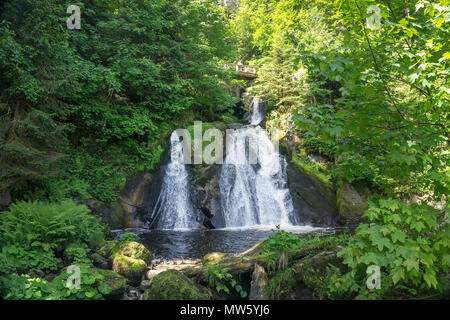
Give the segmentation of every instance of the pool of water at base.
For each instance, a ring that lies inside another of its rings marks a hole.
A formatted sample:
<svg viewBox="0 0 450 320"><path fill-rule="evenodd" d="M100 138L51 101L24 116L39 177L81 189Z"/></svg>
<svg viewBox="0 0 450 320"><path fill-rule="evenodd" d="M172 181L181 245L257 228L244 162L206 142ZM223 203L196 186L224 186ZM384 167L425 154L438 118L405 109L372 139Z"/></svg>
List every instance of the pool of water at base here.
<svg viewBox="0 0 450 320"><path fill-rule="evenodd" d="M173 230L148 230L144 229L136 230L124 230L138 233L139 237L138 241L144 244L151 252L155 259L161 260L184 259L197 259L202 258L205 254L213 252L221 252L233 255L246 251L258 243L266 239L274 233L273 228L257 228L253 229L240 229L196 230L183 231ZM298 234L305 234L313 232L317 232L334 233L336 229L328 228L314 228L305 226L292 229L283 229Z"/></svg>

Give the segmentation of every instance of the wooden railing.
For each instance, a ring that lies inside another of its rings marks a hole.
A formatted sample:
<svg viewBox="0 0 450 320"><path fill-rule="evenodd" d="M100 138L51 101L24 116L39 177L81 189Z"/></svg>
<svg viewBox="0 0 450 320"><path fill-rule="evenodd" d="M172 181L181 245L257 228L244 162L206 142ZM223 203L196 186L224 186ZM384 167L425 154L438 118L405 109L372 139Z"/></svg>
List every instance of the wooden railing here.
<svg viewBox="0 0 450 320"><path fill-rule="evenodd" d="M224 65L225 68L230 70L234 70L239 73L239 77L245 78L252 79L257 77L257 73L256 68L248 66L241 64L236 64L232 65Z"/></svg>

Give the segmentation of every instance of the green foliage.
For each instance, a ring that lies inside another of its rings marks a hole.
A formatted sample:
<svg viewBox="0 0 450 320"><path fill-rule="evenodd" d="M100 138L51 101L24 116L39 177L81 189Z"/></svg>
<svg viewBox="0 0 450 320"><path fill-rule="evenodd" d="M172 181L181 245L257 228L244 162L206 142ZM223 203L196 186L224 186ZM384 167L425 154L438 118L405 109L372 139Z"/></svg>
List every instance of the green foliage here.
<svg viewBox="0 0 450 320"><path fill-rule="evenodd" d="M282 299L288 300L292 299L291 295L296 286L296 282L293 271L290 267L282 270L279 270L273 274L268 284L267 291L271 299L284 300Z"/></svg>
<svg viewBox="0 0 450 320"><path fill-rule="evenodd" d="M72 288L68 287L71 280L67 281L72 274L65 271L53 280L54 292L51 297L52 299L75 300L104 300L103 296L108 294L111 292L111 288L104 282L105 277L98 271L86 265L77 265L80 269L80 289Z"/></svg>
<svg viewBox="0 0 450 320"><path fill-rule="evenodd" d="M278 226L275 234L270 236L264 243L264 247L261 254L270 253L280 253L300 249L304 242L298 237L292 233L281 230L279 226Z"/></svg>
<svg viewBox="0 0 450 320"><path fill-rule="evenodd" d="M88 254L90 251L89 247L84 243L73 243L69 245L65 248L64 254L65 258L69 259L71 264L91 264L92 262L93 261L88 258Z"/></svg>
<svg viewBox="0 0 450 320"><path fill-rule="evenodd" d="M71 282L69 278L72 274L65 271L58 276L51 282L38 278L32 278L26 275L21 275L13 274L7 280L2 282L2 287L8 289L7 293L3 295L5 299L10 300L103 300L105 295L111 294L111 289L104 281L104 276L96 270L85 265L79 265L80 271L80 289L70 288Z"/></svg>
<svg viewBox="0 0 450 320"><path fill-rule="evenodd" d="M337 167L335 171L336 176L351 181L366 181L389 194L402 194L406 195L430 193L437 199L448 193L448 132L447 123L449 95L449 66L447 57L448 47L448 33L445 22L435 23L448 15L448 7L443 0L439 10L433 9L433 4L419 1L417 7L409 7L410 16L403 18L405 5L395 1L387 6L379 4L382 12L382 27L376 31L367 29L365 8L377 2L367 0L352 7L345 1L339 1L338 23L346 27L345 36L345 49L337 46L319 53L302 52L300 58L307 67L309 75L335 87L331 100L325 104L321 102L310 104L299 110L296 118L299 128L308 135L313 136L322 143L334 145Z"/></svg>
<svg viewBox="0 0 450 320"><path fill-rule="evenodd" d="M10 277L2 279L1 283L2 291L0 292L3 298L7 300L42 300L47 299L54 293L54 289L52 284L40 278L34 278L24 275L11 274Z"/></svg>
<svg viewBox="0 0 450 320"><path fill-rule="evenodd" d="M22 201L11 205L10 210L2 213L0 217L0 230L8 244L1 249L0 258L0 265L4 266L1 270L8 273L17 272L22 273L35 270L56 270L59 259L55 258L55 250L63 249L69 242L91 243L100 237L104 238L104 227L100 222L99 218L88 214L88 207L78 205L71 201L65 201L60 203L34 202L26 202Z"/></svg>
<svg viewBox="0 0 450 320"><path fill-rule="evenodd" d="M138 236L135 233L131 232L127 232L120 235L120 240L123 241L127 242L128 241L136 241Z"/></svg>
<svg viewBox="0 0 450 320"><path fill-rule="evenodd" d="M229 31L223 21L221 8L208 0L142 1L96 1L79 4L83 13L83 26L81 31L68 30L66 26L66 0L20 0L7 2L1 5L0 23L0 138L1 160L0 189L13 190L19 199L27 193L31 199L49 199L57 202L67 198L87 199L94 198L107 202L115 200L126 176L145 169L152 170L157 166L169 133L195 118L214 118L227 113L233 101L221 84L231 78L231 73L220 67L221 61L229 56L231 48L226 40Z"/></svg>
<svg viewBox="0 0 450 320"><path fill-rule="evenodd" d="M369 201L369 206L364 216L370 224L361 224L356 230L355 235L338 255L343 258L343 262L349 266L351 271L342 277L341 284L348 283L345 288L359 294L359 298L381 297L391 294L396 290L411 293L415 292L414 288L442 290L442 285L445 281L443 276L448 272L450 265L449 255L450 237L450 229L445 217L433 208L425 204L407 204L395 199L390 198ZM366 268L371 265L378 265L382 270L381 290L369 290L365 288Z"/></svg>
<svg viewBox="0 0 450 320"><path fill-rule="evenodd" d="M206 273L206 277L209 287L213 288L219 293L222 291L227 294L230 294L229 286L235 289L238 294L243 298L247 298L247 293L241 286L237 284L236 280L234 280L233 276L230 272L230 268L226 267L224 268L219 264L211 264L207 266Z"/></svg>
<svg viewBox="0 0 450 320"><path fill-rule="evenodd" d="M230 272L229 274L230 268L224 268L219 264L212 264L207 266L206 273L206 277L209 287L213 288L219 293L223 291L228 294L230 293L228 286L234 287L237 284Z"/></svg>

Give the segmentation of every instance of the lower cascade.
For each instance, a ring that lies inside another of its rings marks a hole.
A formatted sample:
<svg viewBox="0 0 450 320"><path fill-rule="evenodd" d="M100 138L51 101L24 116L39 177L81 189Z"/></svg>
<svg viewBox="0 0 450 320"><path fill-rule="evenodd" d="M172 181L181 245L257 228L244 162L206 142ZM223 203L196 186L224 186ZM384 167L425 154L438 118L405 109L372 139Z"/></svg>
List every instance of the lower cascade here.
<svg viewBox="0 0 450 320"><path fill-rule="evenodd" d="M247 125L235 130L227 139L227 157L221 169L219 184L221 196L221 204L226 227L246 227L259 225L268 226L280 225L288 226L293 224L293 204L287 184L286 167L286 160L275 148L266 131L259 126ZM249 123L259 123L262 117L258 101L253 100L253 113Z"/></svg>
<svg viewBox="0 0 450 320"><path fill-rule="evenodd" d="M176 131L171 134L171 160L165 170L160 193L151 216L152 218L151 227L161 229L191 229L195 227L196 221L189 194L188 175L184 162L183 145Z"/></svg>

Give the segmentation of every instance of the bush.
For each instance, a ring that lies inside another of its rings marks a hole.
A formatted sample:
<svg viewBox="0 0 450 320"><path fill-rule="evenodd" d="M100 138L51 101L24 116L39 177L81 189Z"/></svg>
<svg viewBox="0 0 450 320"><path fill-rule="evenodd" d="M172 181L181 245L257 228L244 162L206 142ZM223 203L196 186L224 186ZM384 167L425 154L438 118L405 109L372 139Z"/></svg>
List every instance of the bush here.
<svg viewBox="0 0 450 320"><path fill-rule="evenodd" d="M355 236L350 240L348 245L338 254L349 267L350 272L341 277L336 278L330 289L335 292L350 291L359 298L379 298L396 296L416 296L419 291L434 290L441 291L446 280L444 275L448 272L450 264L449 241L450 228L447 222L448 218L428 205L415 203L407 204L399 200L388 198L390 199L376 199L368 202L369 206L363 217L371 224L361 224L356 230ZM367 268L372 265L379 266L381 271L381 290L366 290Z"/></svg>
<svg viewBox="0 0 450 320"><path fill-rule="evenodd" d="M69 243L90 243L104 239L104 227L100 222L99 218L88 214L88 208L82 205L78 205L71 201L66 201L58 203L36 202L26 202L22 201L11 205L10 210L0 215L0 230L6 243L0 250L0 278L3 275L8 276L13 273L34 273L40 270L49 271L57 270L59 261L54 252L63 250Z"/></svg>
<svg viewBox="0 0 450 320"><path fill-rule="evenodd" d="M261 254L273 253L277 253L281 254L281 253L300 249L304 245L305 241L301 239L292 233L281 230L277 225L277 229L275 234L270 236L264 243L264 247ZM316 238L313 238L308 242L313 241L318 241L320 240L313 240Z"/></svg>
<svg viewBox="0 0 450 320"><path fill-rule="evenodd" d="M89 209L83 205L78 205L71 200L67 200L59 203L38 202L40 201L29 202L21 201L11 205L10 211L4 212L0 217L0 231L4 232L5 239L10 243L23 246L37 248L41 247L45 250L59 248L69 242L76 241L89 243L93 237L104 232L104 227L100 222L99 218L89 214Z"/></svg>

